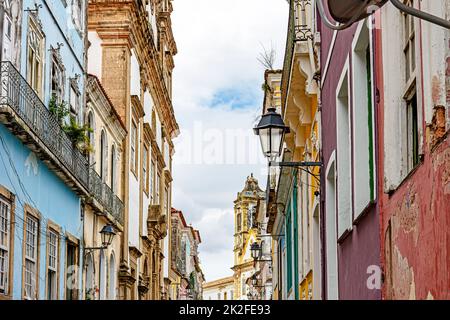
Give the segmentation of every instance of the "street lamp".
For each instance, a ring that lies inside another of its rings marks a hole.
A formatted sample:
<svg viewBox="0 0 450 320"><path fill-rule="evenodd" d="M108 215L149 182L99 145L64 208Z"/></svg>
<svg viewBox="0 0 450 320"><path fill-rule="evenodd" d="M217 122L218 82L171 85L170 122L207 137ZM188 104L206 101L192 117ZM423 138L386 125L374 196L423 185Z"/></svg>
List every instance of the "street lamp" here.
<svg viewBox="0 0 450 320"><path fill-rule="evenodd" d="M102 242L103 247L106 248L111 245L112 242L116 234L116 232L113 226L109 224L107 225L105 225L100 232L101 236Z"/></svg>
<svg viewBox="0 0 450 320"><path fill-rule="evenodd" d="M112 225L109 224L104 226L100 232L101 236L102 246L100 247L85 247L84 250L86 251L101 250L106 249L111 245L114 238L117 233Z"/></svg>
<svg viewBox="0 0 450 320"><path fill-rule="evenodd" d="M260 259L262 255L262 249L261 245L256 242L255 242L250 246L251 256L255 262L272 262L272 260L270 259Z"/></svg>
<svg viewBox="0 0 450 320"><path fill-rule="evenodd" d="M256 127L254 127L254 133L260 137L263 154L269 161L269 166L276 165L283 167L313 167L322 166L322 162L275 162L274 160L281 155L283 143L284 143L285 135L291 131L285 124L280 114L276 112L275 108L271 107L266 114L264 114ZM320 179L311 172L302 168L302 170L313 176L318 180Z"/></svg>
<svg viewBox="0 0 450 320"><path fill-rule="evenodd" d="M252 285L254 287L256 287L258 284L258 280L256 274L254 274L251 279Z"/></svg>
<svg viewBox="0 0 450 320"><path fill-rule="evenodd" d="M275 160L281 154L281 150L283 143L285 135L290 132L290 128L285 125L281 115L276 112L276 108L270 107L267 113L263 115L259 123L254 129L254 133L260 137L261 146L263 151L264 155L271 160Z"/></svg>
<svg viewBox="0 0 450 320"><path fill-rule="evenodd" d="M255 260L259 258L261 254L261 249L258 243L256 242L252 243L252 244L250 249L252 258Z"/></svg>

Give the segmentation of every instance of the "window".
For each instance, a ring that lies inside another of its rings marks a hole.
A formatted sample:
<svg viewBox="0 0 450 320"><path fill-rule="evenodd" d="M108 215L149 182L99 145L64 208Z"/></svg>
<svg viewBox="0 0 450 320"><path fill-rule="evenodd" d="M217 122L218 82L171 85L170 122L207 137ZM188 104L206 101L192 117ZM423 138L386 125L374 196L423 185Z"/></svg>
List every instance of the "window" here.
<svg viewBox="0 0 450 320"><path fill-rule="evenodd" d="M423 126L423 117L421 105L421 92L418 88L418 81L416 73L419 59L417 50L420 44L416 37L415 28L419 26L415 18L398 11L392 13L399 25L396 32L382 32L383 43L389 43L388 47L383 45L383 56L394 57L387 60L383 70L386 75L384 86L384 101L389 101L394 109L389 112L384 112L384 131L385 141L390 142L384 144L384 177L383 182L384 192L390 194L395 191L415 167L420 164L422 149L422 138L425 134ZM402 1L409 6L417 6L418 1ZM389 22L381 21L383 30L389 28ZM393 67L399 67L401 72L389 72Z"/></svg>
<svg viewBox="0 0 450 320"><path fill-rule="evenodd" d="M417 98L415 82L415 70L416 66L415 59L415 36L414 17L410 15L404 14L402 15L403 23L403 46L405 69L405 84L406 92L404 96L406 104L405 112L403 116L405 125L403 127L404 133L404 137L403 141L405 153L404 155L405 163L405 175L409 173L419 162L419 146L418 119ZM412 0L409 0L404 3L410 7L414 4Z"/></svg>
<svg viewBox="0 0 450 320"><path fill-rule="evenodd" d="M327 300L338 300L338 287L337 254L337 244L336 221L336 186L335 163L334 158L329 161L329 167L326 172L326 197L325 202L326 206L325 210L326 220L325 218L326 226L326 259L327 295Z"/></svg>
<svg viewBox="0 0 450 320"><path fill-rule="evenodd" d="M86 269L85 293L85 299L88 300L94 300L95 296L94 285L95 287L94 276L94 265L92 255L92 253L88 253L86 257L85 267Z"/></svg>
<svg viewBox="0 0 450 320"><path fill-rule="evenodd" d="M370 40L370 35L367 23L363 22L357 37L354 42L352 55L353 113L353 172L354 176L353 183L354 197L353 201L354 211L354 219L357 219L375 197L374 131L373 118L374 113L373 102L372 75L371 62L372 58Z"/></svg>
<svg viewBox="0 0 450 320"><path fill-rule="evenodd" d="M59 253L59 243L58 239L59 239L58 233L53 230L49 229L47 240L47 300L58 300L58 274L59 256L58 251Z"/></svg>
<svg viewBox="0 0 450 320"><path fill-rule="evenodd" d="M91 131L88 131L88 134L89 142L95 150L95 146L94 123L94 116L92 111L90 111L88 115L88 121L87 119L88 125L88 127L92 129ZM90 152L89 154L89 158L90 164L93 164L95 162L94 153L95 152Z"/></svg>
<svg viewBox="0 0 450 320"><path fill-rule="evenodd" d="M217 296L217 300L221 300L221 293L218 293Z"/></svg>
<svg viewBox="0 0 450 320"><path fill-rule="evenodd" d="M407 158L406 169L409 173L419 162L419 149L418 126L418 119L417 100L417 96L414 89L413 96L406 101L406 142Z"/></svg>
<svg viewBox="0 0 450 320"><path fill-rule="evenodd" d="M24 259L25 257L24 276L24 298L33 300L38 298L38 291L37 287L38 283L38 248L39 221L34 217L27 214L25 222L25 252Z"/></svg>
<svg viewBox="0 0 450 320"><path fill-rule="evenodd" d="M76 119L78 119L78 116L80 112L80 93L78 89L73 83L70 87L70 111L72 116Z"/></svg>
<svg viewBox="0 0 450 320"><path fill-rule="evenodd" d="M169 200L170 200L169 197L169 189L167 188L165 188L164 197L164 214L167 216L169 216L169 207L170 209Z"/></svg>
<svg viewBox="0 0 450 320"><path fill-rule="evenodd" d="M136 157L137 137L137 126L134 120L132 122L131 133L130 140L131 138L130 144L131 148L130 157L130 162L131 170L134 172L136 172L137 165L136 162Z"/></svg>
<svg viewBox="0 0 450 320"><path fill-rule="evenodd" d="M158 171L156 182L155 191L155 204L160 204L160 183L161 175Z"/></svg>
<svg viewBox="0 0 450 320"><path fill-rule="evenodd" d="M143 153L143 176L144 190L148 195L149 190L149 186L148 169L148 165L149 161L148 156L149 153L148 148L147 146L144 146Z"/></svg>
<svg viewBox="0 0 450 320"><path fill-rule="evenodd" d="M116 271L115 258L114 253L111 253L109 265L109 282L108 299L111 300L115 300L116 298Z"/></svg>
<svg viewBox="0 0 450 320"><path fill-rule="evenodd" d="M42 82L43 57L43 34L39 31L38 25L30 15L29 23L28 27L27 48L27 82L42 99Z"/></svg>
<svg viewBox="0 0 450 320"><path fill-rule="evenodd" d="M292 231L292 223L291 206L290 201L287 208L286 217L286 241L287 259L286 261L287 265L287 270L286 268L287 276L287 288L286 286L288 293L291 289L293 284L292 272L293 274L292 255L293 234Z"/></svg>
<svg viewBox="0 0 450 320"><path fill-rule="evenodd" d="M150 190L151 204L154 204L154 190L155 170L155 162L153 161L151 161L150 174Z"/></svg>
<svg viewBox="0 0 450 320"><path fill-rule="evenodd" d="M403 23L404 37L403 50L405 58L405 79L409 82L414 75L415 71L415 40L414 17L411 15L407 14L403 14ZM408 6L413 6L413 0L408 0L404 2Z"/></svg>
<svg viewBox="0 0 450 320"><path fill-rule="evenodd" d="M10 1L3 1L4 13L3 34L1 40L2 38L3 46L3 50L1 58L2 58L2 61L8 61L12 59L12 45L13 29L11 15L11 6Z"/></svg>
<svg viewBox="0 0 450 320"><path fill-rule="evenodd" d="M11 244L11 208L9 203L0 198L0 295L8 295L9 293L10 270Z"/></svg>
<svg viewBox="0 0 450 320"><path fill-rule="evenodd" d="M66 252L66 300L77 300L78 298L77 292L78 264L78 246L76 243L69 240L67 243Z"/></svg>
<svg viewBox="0 0 450 320"><path fill-rule="evenodd" d="M106 181L107 177L107 165L106 167L107 159L107 144L105 131L101 130L100 149L100 175L103 181Z"/></svg>
<svg viewBox="0 0 450 320"><path fill-rule="evenodd" d="M101 300L105 300L106 298L106 284L107 276L106 274L107 270L106 261L105 257L104 250L101 250L100 254L99 267L99 291L100 289L99 295L99 299Z"/></svg>
<svg viewBox="0 0 450 320"><path fill-rule="evenodd" d="M352 226L352 211L351 164L351 133L349 99L348 65L347 65L341 77L336 93L336 106L337 130L336 134L337 140L337 193L339 194L338 201L338 238L342 237L347 231L351 230Z"/></svg>
<svg viewBox="0 0 450 320"><path fill-rule="evenodd" d="M83 13L82 6L83 0L72 0L72 19L77 31L82 31L83 29Z"/></svg>
<svg viewBox="0 0 450 320"><path fill-rule="evenodd" d="M51 65L51 96L55 99L57 103L62 103L64 99L65 75L65 70L59 55L59 49L52 49L53 51Z"/></svg>
<svg viewBox="0 0 450 320"><path fill-rule="evenodd" d="M111 188L114 193L117 193L116 182L116 172L117 168L116 163L116 159L117 155L116 154L116 150L115 145L113 145L111 151L111 179L110 184Z"/></svg>
<svg viewBox="0 0 450 320"><path fill-rule="evenodd" d="M227 297L227 292L224 292L224 300L228 300Z"/></svg>
<svg viewBox="0 0 450 320"><path fill-rule="evenodd" d="M237 228L237 232L241 232L242 228L242 217L241 212L238 212L236 219Z"/></svg>
<svg viewBox="0 0 450 320"><path fill-rule="evenodd" d="M250 205L249 205L247 213L247 229L251 229L253 226L253 218L254 212L256 209L254 205L252 204Z"/></svg>

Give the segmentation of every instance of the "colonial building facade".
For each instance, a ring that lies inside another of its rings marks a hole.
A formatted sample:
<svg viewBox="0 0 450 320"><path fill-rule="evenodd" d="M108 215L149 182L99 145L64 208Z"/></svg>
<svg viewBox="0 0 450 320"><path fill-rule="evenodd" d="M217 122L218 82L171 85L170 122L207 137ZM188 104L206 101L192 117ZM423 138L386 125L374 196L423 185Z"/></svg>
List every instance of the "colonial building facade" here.
<svg viewBox="0 0 450 320"><path fill-rule="evenodd" d="M171 28L171 0L149 1L83 1L8 0L0 2L1 66L0 116L0 233L0 299L169 299L169 288L174 279L169 278L169 239L172 178L171 171L174 149L172 141L179 133L171 101L173 58L177 51ZM115 236L107 243L101 235L105 229ZM201 270L197 259L195 279L201 282ZM192 230L193 241L200 242L199 232Z"/></svg>
<svg viewBox="0 0 450 320"><path fill-rule="evenodd" d="M178 126L175 119L171 99L171 88L173 64L173 57L177 51L171 28L171 19L172 5L170 0L154 1L94 1L89 1L89 72L97 76L102 83L128 133L127 137L123 144L124 151L122 165L124 176L122 181L125 201L124 220L125 226L120 257L119 283L121 299L169 299L169 284L175 280L169 278L170 258L169 243L172 178L171 173L173 149L172 139L178 135Z"/></svg>
<svg viewBox="0 0 450 320"><path fill-rule="evenodd" d="M86 114L86 123L93 130L88 134L92 150L89 156L90 170L90 188L96 195L86 199L83 218L84 224L84 260L83 271L84 276L83 297L87 300L114 300L118 298L118 271L120 267L120 250L124 226L124 213L121 166L122 167L123 142L127 134L125 127L97 77L89 75L86 88L87 95ZM102 229L111 224L117 233L112 242L107 248L103 248L101 233Z"/></svg>
<svg viewBox="0 0 450 320"><path fill-rule="evenodd" d="M80 299L82 278L82 199L91 195L89 188L89 171L85 145L72 135L83 122L84 110L84 94L86 67L85 54L85 16L81 1L71 2L25 1L4 1L0 4L1 30L1 61L0 136L1 143L0 188L1 235L0 252L0 299Z"/></svg>
<svg viewBox="0 0 450 320"><path fill-rule="evenodd" d="M449 243L448 236L450 205L450 139L449 82L450 31L441 27L400 12L389 3L376 14L376 21L381 28L376 29L376 85L380 93L377 114L379 120L377 126L379 144L377 169L378 173L378 196L380 207L381 264L383 268L384 280L382 288L382 298L387 299L450 299L450 294L448 289L450 261L448 254ZM446 0L426 0L422 1L405 1L408 5L446 19L450 18L450 2Z"/></svg>
<svg viewBox="0 0 450 320"><path fill-rule="evenodd" d="M447 168L449 116L448 107L448 79L449 29L425 21L404 12L391 2L380 2L382 8L344 30L332 30L321 14L312 10L317 1L291 1L288 37L281 86L281 107L273 103L269 107L276 107L290 130L279 161L318 161L321 165L311 169L300 165L296 168L272 169L268 184L267 210L268 222L266 231L271 233L273 245L273 298L279 299L447 299L448 291L443 285L448 282L447 268L448 262L442 240L448 224L444 219L449 213ZM449 0L437 1L402 1L405 5L449 20Z"/></svg>
<svg viewBox="0 0 450 320"><path fill-rule="evenodd" d="M171 213L171 245L170 278L175 278L176 282L172 283L170 293L171 299L184 300L198 300L202 299L202 291L204 279L203 272L200 265L200 261L198 253L198 247L201 242L200 233L191 226L186 224L185 218L182 212L172 208Z"/></svg>
<svg viewBox="0 0 450 320"><path fill-rule="evenodd" d="M203 300L234 300L235 281L233 276L223 278L208 282L203 285Z"/></svg>

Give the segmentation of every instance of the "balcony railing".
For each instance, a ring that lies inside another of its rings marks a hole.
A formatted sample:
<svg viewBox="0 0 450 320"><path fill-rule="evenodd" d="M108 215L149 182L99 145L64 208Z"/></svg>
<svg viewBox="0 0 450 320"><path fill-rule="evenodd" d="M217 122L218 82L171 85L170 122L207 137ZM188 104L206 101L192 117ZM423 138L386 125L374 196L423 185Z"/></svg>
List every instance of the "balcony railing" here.
<svg viewBox="0 0 450 320"><path fill-rule="evenodd" d="M92 196L103 206L104 210L110 214L121 224L123 224L124 207L123 203L106 183L102 179L94 169L90 169L89 182L89 190Z"/></svg>
<svg viewBox="0 0 450 320"><path fill-rule="evenodd" d="M313 39L313 36L311 26L311 22L309 16L314 7L312 0L289 0L290 4L287 37L285 53L281 86L282 96L282 108L285 108L285 106L292 68L292 61L295 49L295 43L307 41Z"/></svg>
<svg viewBox="0 0 450 320"><path fill-rule="evenodd" d="M285 53L283 69L282 80L281 84L282 98L282 108L285 108L285 104L287 95L287 92L292 65L292 59L294 51L295 27L295 13L294 0L290 0L289 16L287 37Z"/></svg>
<svg viewBox="0 0 450 320"><path fill-rule="evenodd" d="M81 193L93 196L104 208L108 212L121 224L123 224L123 217L124 207L123 203L114 193L109 186L105 184L95 171L89 169L88 161L82 154L73 144L58 122L48 109L42 102L36 93L22 76L10 62L1 62L1 79L0 106L6 106L10 107L29 129L24 128L25 131L31 131L32 139L38 138L37 144L41 143L50 151L50 156L57 160L65 169L81 187Z"/></svg>
<svg viewBox="0 0 450 320"><path fill-rule="evenodd" d="M10 62L1 62L1 88L0 105L6 105L13 109L18 116L29 128L36 137L42 142L70 173L84 188L88 188L88 163L86 159L74 145L55 118L41 101L37 94Z"/></svg>

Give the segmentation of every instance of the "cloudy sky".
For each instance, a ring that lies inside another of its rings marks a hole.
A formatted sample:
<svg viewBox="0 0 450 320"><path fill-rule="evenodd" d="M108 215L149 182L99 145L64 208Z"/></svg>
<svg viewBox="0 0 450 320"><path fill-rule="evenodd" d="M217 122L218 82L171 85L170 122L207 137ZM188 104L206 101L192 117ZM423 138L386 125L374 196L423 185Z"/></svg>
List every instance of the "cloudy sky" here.
<svg viewBox="0 0 450 320"><path fill-rule="evenodd" d="M262 158L257 137L253 136L252 129L261 111L263 95L261 87L264 80L264 69L257 60L263 46L267 48L273 47L277 54L275 68L281 68L285 45L288 15L288 3L284 0L177 0L173 2L173 28L178 48L175 64L173 91L173 103L182 134L175 140L173 207L183 211L188 222L200 231L203 242L200 246L200 258L207 281L232 275L233 255L233 202L236 198L237 192L242 190L247 176L253 172L264 189L267 166L266 160Z"/></svg>

